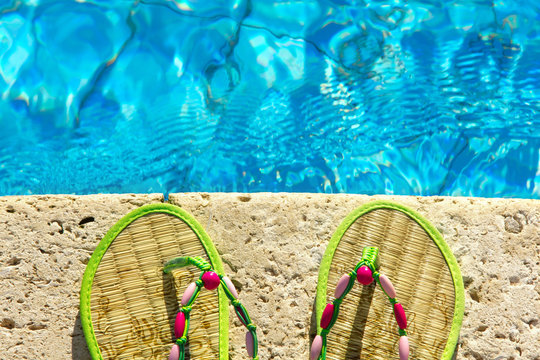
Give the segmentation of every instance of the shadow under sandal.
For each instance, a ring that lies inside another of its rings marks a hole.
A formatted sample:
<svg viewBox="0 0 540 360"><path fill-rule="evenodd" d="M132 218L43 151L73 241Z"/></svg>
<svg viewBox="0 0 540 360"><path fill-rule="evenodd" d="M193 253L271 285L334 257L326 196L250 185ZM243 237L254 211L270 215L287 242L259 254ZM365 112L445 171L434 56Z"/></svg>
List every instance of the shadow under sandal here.
<svg viewBox="0 0 540 360"><path fill-rule="evenodd" d="M338 228L332 238L325 253L320 269L316 303L317 333L311 346L310 360L335 359L393 359L437 359L450 360L454 356L464 311L464 288L458 265L451 251L438 231L417 213L401 205L390 202L376 201L367 204L353 211ZM401 303L396 300L396 287L399 291ZM375 291L373 284L378 284L382 291ZM356 280L364 286L353 286ZM335 291L328 289L328 284L332 284ZM381 267L388 276L378 272Z"/></svg>
<svg viewBox="0 0 540 360"><path fill-rule="evenodd" d="M171 356L171 345L176 342L172 357L178 349L178 360L183 356L195 360L229 360L229 299L233 304L242 322L248 329L247 341L251 359L257 359L257 340L255 328L245 310L238 301L236 291L224 273L221 260L214 245L200 224L187 212L176 206L161 203L144 206L133 211L117 222L102 239L89 260L81 286L81 323L92 359L166 359ZM203 285L217 291L200 291ZM179 289L186 289L183 296Z"/></svg>

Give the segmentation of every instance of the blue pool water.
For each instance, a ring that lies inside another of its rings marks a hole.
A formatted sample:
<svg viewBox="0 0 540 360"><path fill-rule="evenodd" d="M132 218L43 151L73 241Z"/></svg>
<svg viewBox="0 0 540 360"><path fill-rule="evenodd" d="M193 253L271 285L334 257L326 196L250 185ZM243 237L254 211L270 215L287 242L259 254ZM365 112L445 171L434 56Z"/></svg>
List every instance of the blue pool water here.
<svg viewBox="0 0 540 360"><path fill-rule="evenodd" d="M260 0L152 0L4 1L0 2L0 195L56 193L227 191L257 192L262 191L333 192L540 198L540 1L478 1Z"/></svg>

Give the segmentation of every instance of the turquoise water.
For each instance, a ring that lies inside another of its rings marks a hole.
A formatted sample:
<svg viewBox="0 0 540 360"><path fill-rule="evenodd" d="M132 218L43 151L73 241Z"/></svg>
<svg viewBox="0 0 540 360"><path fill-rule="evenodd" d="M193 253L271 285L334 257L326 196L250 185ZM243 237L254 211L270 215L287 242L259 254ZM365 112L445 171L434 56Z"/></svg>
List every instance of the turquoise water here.
<svg viewBox="0 0 540 360"><path fill-rule="evenodd" d="M268 1L264 0L134 1L3 1L0 9L0 195L57 193L227 191L257 192L261 191L333 192L540 198L540 3L536 1Z"/></svg>

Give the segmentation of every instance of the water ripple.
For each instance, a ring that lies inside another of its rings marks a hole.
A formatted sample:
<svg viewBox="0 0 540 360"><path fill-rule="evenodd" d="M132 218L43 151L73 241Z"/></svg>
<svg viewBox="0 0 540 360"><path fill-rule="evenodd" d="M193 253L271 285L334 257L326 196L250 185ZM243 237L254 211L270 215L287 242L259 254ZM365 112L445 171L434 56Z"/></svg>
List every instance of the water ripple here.
<svg viewBox="0 0 540 360"><path fill-rule="evenodd" d="M380 1L326 0L260 2L241 0L198 1L164 0L118 1L89 0L70 2L42 0L2 2L0 15L0 194L126 192L222 191L288 191L491 196L540 197L540 28L538 3L501 0L496 2Z"/></svg>

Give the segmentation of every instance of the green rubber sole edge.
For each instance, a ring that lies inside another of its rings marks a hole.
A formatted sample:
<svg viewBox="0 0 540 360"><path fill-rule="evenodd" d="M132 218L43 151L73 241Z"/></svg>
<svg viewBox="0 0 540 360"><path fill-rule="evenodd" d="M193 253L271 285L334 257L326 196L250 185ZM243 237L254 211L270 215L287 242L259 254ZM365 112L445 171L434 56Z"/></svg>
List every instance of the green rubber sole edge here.
<svg viewBox="0 0 540 360"><path fill-rule="evenodd" d="M449 337L440 360L451 360L457 344L464 314L464 302L465 298L463 281L458 264L451 250L437 229L418 213L402 205L387 201L373 201L362 206L352 211L343 221L336 230L331 239L323 257L319 273L316 297L316 306L317 334L321 333L320 322L321 317L326 304L327 285L328 275L335 251L341 239L348 228L361 216L371 211L378 209L391 209L403 212L418 223L428 234L438 247L442 254L449 268L453 281L455 293L455 302L454 313Z"/></svg>
<svg viewBox="0 0 540 360"><path fill-rule="evenodd" d="M112 226L105 236L100 242L91 257L84 273L81 286L80 299L80 317L83 330L91 357L95 360L101 360L103 359L97 342L92 324L90 306L91 290L94 277L102 258L110 245L122 231L134 221L143 216L154 213L165 213L176 217L187 223L190 228L194 231L200 240L210 260L212 267L220 274L224 273L223 266L221 259L213 243L203 228L191 214L176 206L164 203L158 203L143 206L129 213ZM228 349L229 309L228 304L228 300L223 290L219 287L218 291L219 311L219 360L229 360Z"/></svg>

